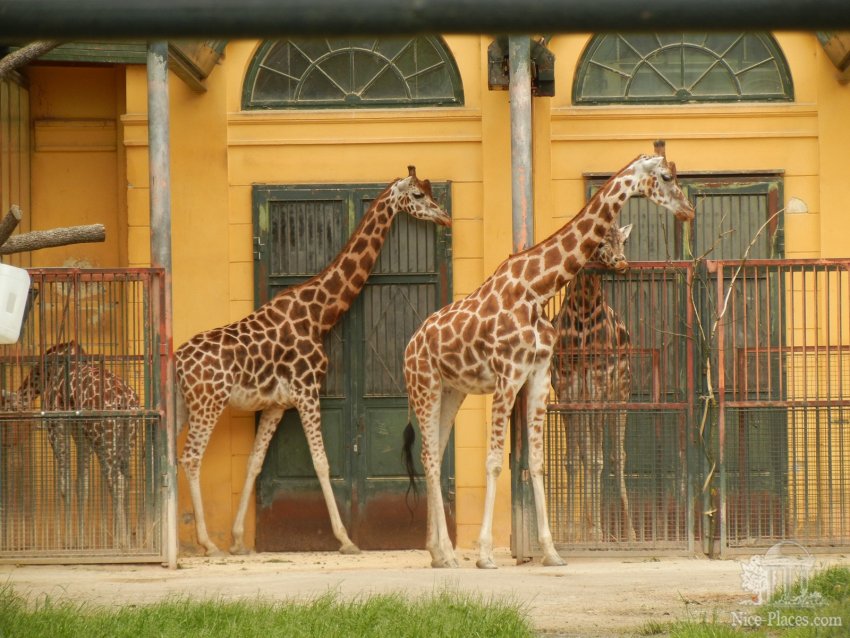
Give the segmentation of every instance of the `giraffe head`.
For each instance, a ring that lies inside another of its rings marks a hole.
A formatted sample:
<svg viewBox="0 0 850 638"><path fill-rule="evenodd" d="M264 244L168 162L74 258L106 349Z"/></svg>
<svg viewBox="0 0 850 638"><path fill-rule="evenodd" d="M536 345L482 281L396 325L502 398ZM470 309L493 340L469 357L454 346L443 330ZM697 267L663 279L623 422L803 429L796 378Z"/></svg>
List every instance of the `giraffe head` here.
<svg viewBox="0 0 850 638"><path fill-rule="evenodd" d="M644 155L639 156L632 164L637 182L638 193L671 212L681 221L690 221L694 219L695 213L694 208L679 186L674 163L668 163L665 156L657 154L652 156Z"/></svg>
<svg viewBox="0 0 850 638"><path fill-rule="evenodd" d="M590 260L599 262L606 268L619 272L624 272L628 270L630 266L625 256L624 250L626 242L634 226L630 224L623 227L611 226L603 239L592 256Z"/></svg>
<svg viewBox="0 0 850 638"><path fill-rule="evenodd" d="M46 384L42 377L44 372L49 379L70 360L85 354L85 350L74 340L54 345L44 351L43 357L44 361L44 367L38 361L32 368L29 374L25 377L17 390L12 395L5 398L7 403L18 409L22 409L30 405L32 401L42 393Z"/></svg>
<svg viewBox="0 0 850 638"><path fill-rule="evenodd" d="M434 200L430 180L419 180L416 175L414 166L408 166L409 173L408 177L398 179L390 187L390 198L398 209L416 218L432 222L442 226L451 226L451 219L439 204Z"/></svg>

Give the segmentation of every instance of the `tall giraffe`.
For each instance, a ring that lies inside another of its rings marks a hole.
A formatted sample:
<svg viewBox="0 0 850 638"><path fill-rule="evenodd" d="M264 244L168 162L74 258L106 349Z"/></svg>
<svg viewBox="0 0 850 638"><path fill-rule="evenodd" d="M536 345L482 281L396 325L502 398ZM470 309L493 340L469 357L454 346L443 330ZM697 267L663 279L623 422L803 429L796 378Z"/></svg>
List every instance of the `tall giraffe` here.
<svg viewBox="0 0 850 638"><path fill-rule="evenodd" d="M509 413L520 390L526 385L530 468L535 500L539 542L544 552L544 565L564 565L554 547L548 523L543 482L543 444L542 429L550 383L550 365L557 334L544 313L544 304L572 279L597 248L626 201L634 195L643 195L687 221L693 218L694 210L678 185L672 167L662 155L640 155L610 179L572 221L545 240L527 250L508 257L476 291L430 315L412 337L405 351L405 375L409 397L422 435L422 456L427 488L428 516L427 544L434 568L458 566L447 528L440 485L440 463L457 411L467 394L492 394L492 422L486 466L486 487L483 520L479 537L478 568L496 568L492 555L492 524L497 478L501 472ZM413 430L405 431L404 455L410 479L414 481L412 459Z"/></svg>
<svg viewBox="0 0 850 638"><path fill-rule="evenodd" d="M600 275L582 269L566 288L564 299L555 321L558 338L553 358L552 377L557 403L577 403L627 402L631 393L631 371L628 353L622 351L630 346L630 337L625 324L616 312L606 301ZM592 410L563 416L567 437L566 470L570 489L575 490L582 485L585 527L589 541L602 540L601 511L601 480L603 465L603 439L606 431L611 432L614 470L618 483L625 535L630 542L636 539L631 517L624 473L627 412L619 410L612 414ZM625 272L630 267L624 255L624 245L632 229L632 224L619 229L615 224L610 230L591 259L616 272ZM584 470L582 480L578 480L580 468ZM576 533L577 540L584 535Z"/></svg>
<svg viewBox="0 0 850 638"><path fill-rule="evenodd" d="M47 437L56 458L58 486L68 512L70 508L71 455L70 440L74 441L77 451L80 509L79 520L82 524L82 511L88 492L88 470L92 450L97 458L113 504L114 533L120 547L126 547L129 541L127 530L127 508L130 466L130 454L140 425L135 418L122 422L115 418L106 418L98 420L85 419L79 428L64 420L50 422L47 428ZM35 399L41 397L41 410L136 410L140 408L139 398L134 389L118 376L99 365L84 362L85 351L75 340L57 344L45 350L42 356L43 366L37 364L24 379L16 391L4 401L6 407L19 411L32 410Z"/></svg>
<svg viewBox="0 0 850 638"><path fill-rule="evenodd" d="M219 416L227 405L245 410L262 411L249 460L247 473L233 527L232 553L244 553L244 521L255 479L260 471L272 437L286 409L293 407L298 411L331 520L333 532L341 545L341 553L359 553L343 526L329 481L329 466L322 440L319 392L329 363L322 340L349 308L366 283L395 216L400 212L447 227L451 219L433 198L430 182L417 179L414 166L409 166L409 176L394 180L374 201L341 251L323 271L302 284L286 289L242 320L197 334L175 352L176 375L179 389L178 418L181 425L188 418L188 435L180 458L189 482L199 544L203 545L208 555L222 555L206 530L200 484L200 461Z"/></svg>

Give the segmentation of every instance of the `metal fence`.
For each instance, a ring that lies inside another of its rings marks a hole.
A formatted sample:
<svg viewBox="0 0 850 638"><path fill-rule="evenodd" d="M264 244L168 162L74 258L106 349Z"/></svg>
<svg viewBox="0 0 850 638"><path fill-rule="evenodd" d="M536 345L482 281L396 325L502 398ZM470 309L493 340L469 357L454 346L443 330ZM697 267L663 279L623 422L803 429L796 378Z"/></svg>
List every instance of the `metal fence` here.
<svg viewBox="0 0 850 638"><path fill-rule="evenodd" d="M162 326L162 272L148 269L111 270L31 269L32 288L19 342L0 348L0 561L157 561L163 558L163 493L166 464L161 402L162 364L160 331Z"/></svg>
<svg viewBox="0 0 850 638"><path fill-rule="evenodd" d="M716 427L710 438L718 463L716 508L720 515L714 537L719 538L721 552L793 539L811 546L845 546L850 544L850 323L850 260L760 260L746 263L731 261L708 262L707 280L715 292L718 321L716 339L718 347L709 354L718 373Z"/></svg>
<svg viewBox="0 0 850 638"><path fill-rule="evenodd" d="M702 549L709 553L722 554L793 539L811 546L848 546L850 537L850 260L707 261L698 267L639 262L625 275L590 270L600 281L605 301L630 337L625 344L581 342L571 336L581 324L569 309L569 293L554 300L548 310L560 336L553 363L553 389L546 427L546 477L550 518L555 541L570 548ZM627 395L615 393L624 370L630 376Z"/></svg>
<svg viewBox="0 0 850 638"><path fill-rule="evenodd" d="M600 315L575 300L570 289L548 308L559 335L553 362L553 390L546 423L546 476L549 512L556 542L574 547L604 548L661 547L686 550L692 541L694 524L688 419L692 409L692 346L686 336L693 326L687 294L693 271L689 267L647 262L635 265L624 275L590 269L582 275L598 284L607 309Z"/></svg>

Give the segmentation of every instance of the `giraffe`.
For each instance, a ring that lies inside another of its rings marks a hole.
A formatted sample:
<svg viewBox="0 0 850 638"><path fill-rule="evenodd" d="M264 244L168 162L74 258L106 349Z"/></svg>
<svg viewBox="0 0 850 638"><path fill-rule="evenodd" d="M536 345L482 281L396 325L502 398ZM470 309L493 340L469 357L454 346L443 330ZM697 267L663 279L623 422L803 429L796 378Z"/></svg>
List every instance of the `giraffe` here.
<svg viewBox="0 0 850 638"><path fill-rule="evenodd" d="M342 524L329 479L329 466L322 440L319 393L328 365L322 339L343 316L365 285L395 216L400 212L444 226L450 226L450 217L433 198L430 181L417 179L414 166L408 166L409 176L395 180L376 198L341 251L323 271L301 284L284 290L267 303L239 321L195 335L175 352L176 375L179 387L178 416L181 425L188 417L188 433L180 460L189 481L198 541L210 556L223 554L210 538L206 529L200 485L201 458L220 414L228 404L243 410L262 411L248 463L247 473L233 527L231 553L247 553L244 543L244 522L254 481L259 473L270 441L286 409L293 407L298 411L341 553L359 553Z"/></svg>
<svg viewBox="0 0 850 638"><path fill-rule="evenodd" d="M492 394L492 420L486 464L486 486L483 519L478 540L478 568L496 568L492 553L492 525L497 479L502 469L504 446L509 413L520 390L526 387L530 474L533 486L538 532L544 566L565 564L555 550L547 518L542 470L543 460L542 428L550 386L550 365L557 335L551 322L543 315L546 302L571 280L596 249L629 197L642 194L686 221L693 218L694 210L676 182L674 170L662 155L640 155L610 179L573 220L539 244L507 258L475 291L430 315L410 339L403 358L408 395L422 436L422 455L427 491L428 517L427 546L431 554L433 567L454 567L458 565L448 532L440 487L440 463L457 412L466 394ZM409 423L402 452L412 486L415 486L412 459L413 429Z"/></svg>
<svg viewBox="0 0 850 638"><path fill-rule="evenodd" d="M74 340L57 344L45 350L42 359L44 364L35 366L12 395L5 400L6 407L20 411L31 410L35 399L41 396L41 411L114 410L137 410L140 406L138 395L123 379L99 365L82 362L87 352ZM114 532L120 546L124 547L128 544L127 527L127 494L129 487L130 454L138 426L135 418L122 423L113 417L94 421L86 419L79 428L63 420L51 421L47 427L47 437L56 459L58 488L68 510L70 505L71 453L70 440L74 441L77 451L78 475L81 485L78 495L81 504L85 502L88 494L88 471L92 450L96 456L113 503Z"/></svg>
<svg viewBox="0 0 850 638"><path fill-rule="evenodd" d="M597 403L608 401L627 402L631 393L631 372L628 354L620 351L630 346L629 333L622 319L606 302L600 275L581 270L567 287L555 324L558 335L552 369L552 381L557 402L565 404L572 402ZM613 464L618 483L625 533L629 542L636 539L630 513L624 474L625 454L625 437L627 413L618 409L615 414L588 412L564 415L567 437L567 452L565 460L568 481L572 489L583 486L586 527L590 541L602 540L601 513L601 480L603 465L603 439L605 431L610 431L613 439ZM624 245L632 229L632 224L619 229L615 224L610 230L591 259L616 272L625 272L630 267L624 255ZM584 469L583 482L577 480L580 466Z"/></svg>

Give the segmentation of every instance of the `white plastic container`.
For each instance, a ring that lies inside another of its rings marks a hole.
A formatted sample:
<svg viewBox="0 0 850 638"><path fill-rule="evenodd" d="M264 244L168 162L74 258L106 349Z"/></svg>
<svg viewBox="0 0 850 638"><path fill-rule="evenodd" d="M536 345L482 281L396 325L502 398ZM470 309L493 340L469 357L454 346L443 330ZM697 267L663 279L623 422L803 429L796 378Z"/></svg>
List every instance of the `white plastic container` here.
<svg viewBox="0 0 850 638"><path fill-rule="evenodd" d="M0 344L10 344L18 341L24 312L26 307L31 280L28 272L24 269L0 263Z"/></svg>

